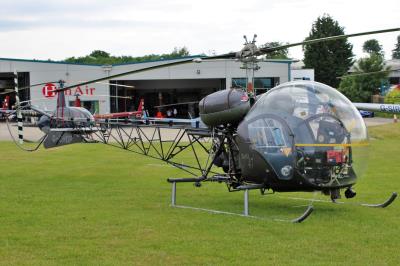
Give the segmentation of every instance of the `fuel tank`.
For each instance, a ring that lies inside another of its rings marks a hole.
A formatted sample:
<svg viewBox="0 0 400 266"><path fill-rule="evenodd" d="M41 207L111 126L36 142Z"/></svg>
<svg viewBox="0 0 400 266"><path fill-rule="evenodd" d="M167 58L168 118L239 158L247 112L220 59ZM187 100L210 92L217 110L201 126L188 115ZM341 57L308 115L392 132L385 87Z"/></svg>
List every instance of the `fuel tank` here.
<svg viewBox="0 0 400 266"><path fill-rule="evenodd" d="M200 101L199 106L200 115L201 119L206 125L211 127L221 125L231 124L235 125L239 124L250 109L250 103L248 99L247 93L239 89L228 89L224 90L218 91L206 96Z"/></svg>

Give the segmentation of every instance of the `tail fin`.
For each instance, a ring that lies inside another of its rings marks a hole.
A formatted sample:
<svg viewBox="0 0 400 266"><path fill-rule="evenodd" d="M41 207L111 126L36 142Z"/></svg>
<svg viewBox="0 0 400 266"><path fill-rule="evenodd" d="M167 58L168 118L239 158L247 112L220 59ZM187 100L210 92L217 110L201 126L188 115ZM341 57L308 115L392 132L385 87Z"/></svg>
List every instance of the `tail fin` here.
<svg viewBox="0 0 400 266"><path fill-rule="evenodd" d="M43 144L46 149L51 148L77 143L85 142L85 141L81 135L72 133L70 132L58 132L50 131L44 141Z"/></svg>
<svg viewBox="0 0 400 266"><path fill-rule="evenodd" d="M142 98L141 97L140 102L138 108L136 117L139 118L141 118L143 114L144 106L144 99Z"/></svg>

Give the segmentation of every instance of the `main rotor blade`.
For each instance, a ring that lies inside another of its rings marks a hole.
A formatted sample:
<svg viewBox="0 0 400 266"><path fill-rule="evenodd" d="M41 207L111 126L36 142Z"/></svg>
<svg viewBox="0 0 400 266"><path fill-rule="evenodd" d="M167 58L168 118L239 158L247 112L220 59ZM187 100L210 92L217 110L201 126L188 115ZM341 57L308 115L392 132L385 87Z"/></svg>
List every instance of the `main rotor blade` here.
<svg viewBox="0 0 400 266"><path fill-rule="evenodd" d="M367 72L351 74L346 75L338 77L336 78L339 79L344 79L344 78L360 76L370 75L382 73L388 73L393 72L400 71L400 69L391 69L387 70L377 71L371 72Z"/></svg>
<svg viewBox="0 0 400 266"><path fill-rule="evenodd" d="M134 74L151 70L178 65L194 62L196 58L189 58L191 59L187 59L176 61L177 62L168 63L160 65L152 66L134 70L129 71L109 76L96 79L87 81L72 85L64 87L65 88L54 90L57 92L59 92L67 90L78 86L82 86L87 85L89 84L103 81L113 79L124 76Z"/></svg>
<svg viewBox="0 0 400 266"><path fill-rule="evenodd" d="M284 45L275 47L269 47L261 48L259 49L259 53L256 55L260 55L270 53L275 51L284 49L296 46L311 44L322 42L335 40L342 39L359 36L376 34L385 33L389 32L400 31L400 28L392 28L390 29L380 30L350 34L339 35L327 37L320 38L316 39L308 40L301 42L289 44Z"/></svg>
<svg viewBox="0 0 400 266"><path fill-rule="evenodd" d="M398 31L400 31L400 28L392 28L390 29L380 30L350 34L339 35L309 40L304 41L296 43L288 44L280 46L260 48L258 52L254 55L261 55L270 53L276 51L286 49L291 47L322 42L335 40L342 39L359 36L376 34L383 33ZM220 59L237 58L238 53L234 52L229 53L220 55L206 57L202 58L205 60L214 59Z"/></svg>
<svg viewBox="0 0 400 266"><path fill-rule="evenodd" d="M50 83L56 83L59 81L49 81L47 82L34 84L26 86L19 88L18 89L19 91L28 89L32 87L43 85ZM11 90L13 91L9 91L0 93L0 95L8 94L13 93L15 93L15 90Z"/></svg>
<svg viewBox="0 0 400 266"><path fill-rule="evenodd" d="M153 108L157 108L166 107L172 106L183 105L187 105L192 104L199 103L199 101L192 101L190 102L177 103L171 104L167 104L163 105L153 106Z"/></svg>
<svg viewBox="0 0 400 266"><path fill-rule="evenodd" d="M0 95L11 94L11 93L15 93L15 91L13 90L7 90L5 91L0 93Z"/></svg>
<svg viewBox="0 0 400 266"><path fill-rule="evenodd" d="M205 60L216 59L233 59L237 58L237 52L230 52L230 53L218 55L212 56L208 56L201 58Z"/></svg>
<svg viewBox="0 0 400 266"><path fill-rule="evenodd" d="M205 60L218 59L237 58L238 53L234 52L229 53L220 55L212 56L208 56L187 59L165 64L142 68L140 69L124 72L110 76L100 78L68 86L61 89L56 90L56 92L64 91L78 86L82 86L97 82L113 79L124 76L157 69L189 63L196 62L196 59ZM274 47L267 47L259 49L255 55L260 55L273 52L279 50L285 49L291 47L303 45L307 44L311 44L325 41L329 41L341 39L358 36L374 34L398 31L400 30L400 28L394 28L390 29L380 30L352 34L333 36L316 39L290 44Z"/></svg>
<svg viewBox="0 0 400 266"><path fill-rule="evenodd" d="M131 88L135 88L135 86L120 84L115 84L107 82L94 82L94 83L107 85L119 87ZM84 80L81 80L77 81L70 81L67 83L78 82L87 82Z"/></svg>

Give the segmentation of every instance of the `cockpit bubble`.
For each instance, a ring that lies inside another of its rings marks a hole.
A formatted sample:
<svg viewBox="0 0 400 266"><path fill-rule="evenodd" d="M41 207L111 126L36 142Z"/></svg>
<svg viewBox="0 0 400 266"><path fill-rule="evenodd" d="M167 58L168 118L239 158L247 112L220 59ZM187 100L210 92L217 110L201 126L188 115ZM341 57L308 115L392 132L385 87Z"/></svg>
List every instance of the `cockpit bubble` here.
<svg viewBox="0 0 400 266"><path fill-rule="evenodd" d="M283 84L272 89L260 97L245 118L248 129L249 139L253 146L265 159L272 167L280 178L285 179L291 178L277 155L281 153L283 158L288 158L293 161L294 168L310 183L317 186L340 187L352 184L363 172L367 163L368 136L365 124L359 112L347 98L335 89L321 83L308 81L295 81Z"/></svg>

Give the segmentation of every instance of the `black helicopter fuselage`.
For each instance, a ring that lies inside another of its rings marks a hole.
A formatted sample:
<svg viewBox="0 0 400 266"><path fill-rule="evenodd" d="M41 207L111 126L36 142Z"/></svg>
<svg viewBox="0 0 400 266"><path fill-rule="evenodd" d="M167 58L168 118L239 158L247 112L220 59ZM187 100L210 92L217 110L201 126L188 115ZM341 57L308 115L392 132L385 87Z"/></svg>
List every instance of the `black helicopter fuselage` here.
<svg viewBox="0 0 400 266"><path fill-rule="evenodd" d="M266 188L276 191L328 191L344 188L348 188L355 184L357 178L354 168L353 149L355 144L367 139L365 126L358 112L346 98L335 90L322 84L313 82L296 82L283 85L273 89L258 98L257 102L251 108L245 91L235 89L220 91L207 96L199 104L201 117L204 123L212 128L225 128L232 133L226 136L231 139L225 142L225 154L219 154L215 161L217 166L223 166L224 172L234 174L241 184L246 183L261 184Z"/></svg>
<svg viewBox="0 0 400 266"><path fill-rule="evenodd" d="M327 190L350 187L356 182L356 176L352 168L351 162L350 147L344 150L336 150L331 145L325 146L321 143L314 143L317 145L304 147L299 136L303 137L311 132L305 123L300 122L293 130L285 125L277 130L276 125L257 128L252 128L253 132L248 130L250 124L262 121L266 121L271 124L280 120L279 117L270 115L261 115L251 120L242 122L238 127L236 141L239 148L239 162L241 174L244 181L251 183L264 184L266 188L281 192L286 191L304 191ZM265 143L260 133L261 129L266 134L275 134L275 140ZM286 123L282 118L281 123ZM282 135L277 137L277 133Z"/></svg>

